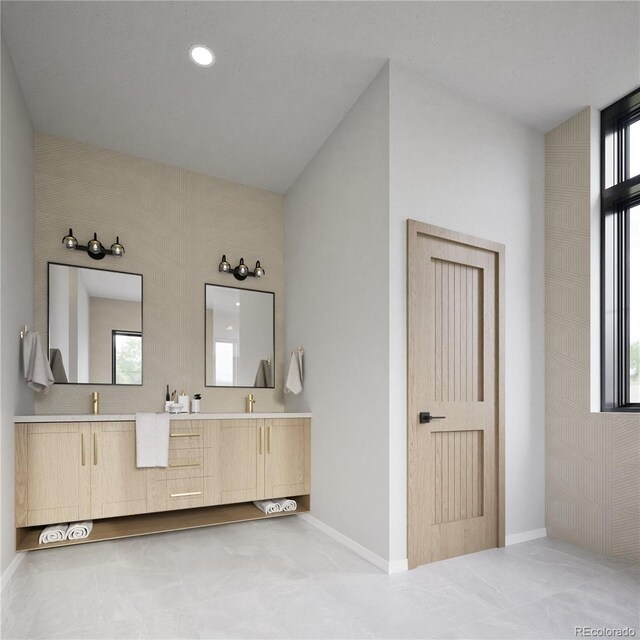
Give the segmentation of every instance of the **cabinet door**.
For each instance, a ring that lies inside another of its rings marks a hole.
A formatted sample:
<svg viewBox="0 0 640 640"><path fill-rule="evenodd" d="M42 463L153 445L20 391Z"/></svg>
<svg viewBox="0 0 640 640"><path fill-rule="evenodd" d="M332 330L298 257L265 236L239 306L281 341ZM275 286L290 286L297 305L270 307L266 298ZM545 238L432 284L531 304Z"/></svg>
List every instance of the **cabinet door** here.
<svg viewBox="0 0 640 640"><path fill-rule="evenodd" d="M91 518L103 518L147 512L147 470L136 468L135 422L102 422L92 424L91 435Z"/></svg>
<svg viewBox="0 0 640 640"><path fill-rule="evenodd" d="M91 470L89 454L90 425L86 423L35 423L16 425L16 526L21 527L82 520L90 517L90 478Z"/></svg>
<svg viewBox="0 0 640 640"><path fill-rule="evenodd" d="M310 419L273 419L265 421L266 432L265 441L265 497L270 498L288 497L310 493Z"/></svg>
<svg viewBox="0 0 640 640"><path fill-rule="evenodd" d="M205 500L207 504L221 504L250 501L264 497L264 420L258 419L249 420L226 420L212 421L205 426L208 431L205 446L205 473L207 477Z"/></svg>

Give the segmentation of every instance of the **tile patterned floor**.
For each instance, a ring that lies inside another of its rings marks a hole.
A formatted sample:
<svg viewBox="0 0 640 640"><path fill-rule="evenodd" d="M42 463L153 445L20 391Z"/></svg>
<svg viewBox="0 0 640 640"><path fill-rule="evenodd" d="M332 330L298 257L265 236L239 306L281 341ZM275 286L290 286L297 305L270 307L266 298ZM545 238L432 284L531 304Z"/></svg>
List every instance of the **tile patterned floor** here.
<svg viewBox="0 0 640 640"><path fill-rule="evenodd" d="M576 638L575 627L633 629L640 638L640 568L636 565L590 553L558 541L545 539L477 553L388 576L296 516L29 553L2 594L2 638L124 638L505 638Z"/></svg>

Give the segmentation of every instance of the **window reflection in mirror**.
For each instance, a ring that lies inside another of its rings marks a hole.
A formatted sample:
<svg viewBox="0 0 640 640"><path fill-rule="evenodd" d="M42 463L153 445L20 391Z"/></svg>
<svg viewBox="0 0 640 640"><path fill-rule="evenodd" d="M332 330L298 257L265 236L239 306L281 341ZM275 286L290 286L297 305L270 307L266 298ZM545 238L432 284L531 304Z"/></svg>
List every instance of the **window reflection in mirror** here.
<svg viewBox="0 0 640 640"><path fill-rule="evenodd" d="M142 385L142 275L49 263L48 334L50 363L56 383Z"/></svg>
<svg viewBox="0 0 640 640"><path fill-rule="evenodd" d="M229 287L205 284L205 386L260 387L274 388L274 293Z"/></svg>

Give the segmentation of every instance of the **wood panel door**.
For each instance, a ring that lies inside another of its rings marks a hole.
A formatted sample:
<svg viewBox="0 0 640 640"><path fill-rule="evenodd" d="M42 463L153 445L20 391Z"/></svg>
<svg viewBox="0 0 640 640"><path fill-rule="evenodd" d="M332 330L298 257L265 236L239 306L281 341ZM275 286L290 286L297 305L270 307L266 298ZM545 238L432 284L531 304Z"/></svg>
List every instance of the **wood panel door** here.
<svg viewBox="0 0 640 640"><path fill-rule="evenodd" d="M16 527L22 527L82 520L90 517L90 479L91 469L89 455L90 423L35 423L16 426Z"/></svg>
<svg viewBox="0 0 640 640"><path fill-rule="evenodd" d="M408 221L408 558L410 567L488 548L504 545L503 352L504 246L413 221Z"/></svg>
<svg viewBox="0 0 640 640"><path fill-rule="evenodd" d="M216 431L210 434L211 448L205 449L205 469L212 474L207 481L206 504L223 504L256 500L264 497L264 419L249 419L247 420L219 420L210 426Z"/></svg>
<svg viewBox="0 0 640 640"><path fill-rule="evenodd" d="M143 513L147 512L147 468L136 468L135 422L92 422L91 432L91 517L95 519Z"/></svg>
<svg viewBox="0 0 640 640"><path fill-rule="evenodd" d="M270 498L279 498L307 494L310 490L310 419L267 419L265 423L265 456L264 460L265 470L264 496Z"/></svg>

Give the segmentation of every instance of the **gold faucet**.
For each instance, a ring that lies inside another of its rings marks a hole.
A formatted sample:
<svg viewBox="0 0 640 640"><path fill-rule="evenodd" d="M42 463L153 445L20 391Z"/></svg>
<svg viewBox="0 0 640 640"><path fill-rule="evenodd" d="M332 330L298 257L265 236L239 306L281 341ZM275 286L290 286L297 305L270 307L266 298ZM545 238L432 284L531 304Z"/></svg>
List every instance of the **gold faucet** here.
<svg viewBox="0 0 640 640"><path fill-rule="evenodd" d="M92 412L95 416L99 414L99 392L92 392L91 396L92 408Z"/></svg>
<svg viewBox="0 0 640 640"><path fill-rule="evenodd" d="M253 409L254 407L255 401L254 397L252 393L249 393L246 400L247 410L248 413L253 413Z"/></svg>

